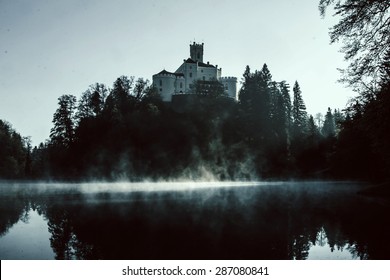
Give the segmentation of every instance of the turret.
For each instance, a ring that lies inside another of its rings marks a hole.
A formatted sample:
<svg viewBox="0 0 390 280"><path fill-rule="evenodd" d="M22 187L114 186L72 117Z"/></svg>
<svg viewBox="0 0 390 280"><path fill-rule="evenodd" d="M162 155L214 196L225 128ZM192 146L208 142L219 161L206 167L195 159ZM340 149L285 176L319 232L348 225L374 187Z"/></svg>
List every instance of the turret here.
<svg viewBox="0 0 390 280"><path fill-rule="evenodd" d="M237 100L237 78L235 77L221 77L219 81L223 84L225 91L229 97L234 98L232 99Z"/></svg>
<svg viewBox="0 0 390 280"><path fill-rule="evenodd" d="M195 42L192 44L190 44L190 55L191 59L198 62L202 62L203 64L203 51L204 43L200 44L196 44Z"/></svg>

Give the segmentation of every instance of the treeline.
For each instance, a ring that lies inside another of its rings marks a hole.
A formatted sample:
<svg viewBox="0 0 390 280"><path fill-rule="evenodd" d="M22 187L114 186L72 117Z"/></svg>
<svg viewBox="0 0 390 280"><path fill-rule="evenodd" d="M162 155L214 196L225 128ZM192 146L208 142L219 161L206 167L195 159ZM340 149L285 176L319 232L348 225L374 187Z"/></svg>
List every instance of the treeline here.
<svg viewBox="0 0 390 280"><path fill-rule="evenodd" d="M357 177L370 180L383 181L389 179L390 173L390 72L390 50L381 65L380 70L380 77L378 85L375 89L367 88L357 97L353 99L351 103L346 109L346 119L343 123L338 139L333 164L333 168L336 176L345 178L352 177Z"/></svg>
<svg viewBox="0 0 390 280"><path fill-rule="evenodd" d="M347 67L341 70L342 76L341 81L352 88L359 94L345 110L346 119L343 123L337 142L331 167L335 176L345 178L357 178L381 181L389 180L390 172L390 93L390 34L389 30L390 14L390 8L389 1L341 0L319 0L319 8L321 15L325 16L326 11L330 8L333 14L338 17L338 21L330 30L330 43L339 42L343 43L341 50L344 54L345 60L349 63Z"/></svg>
<svg viewBox="0 0 390 280"><path fill-rule="evenodd" d="M316 122L313 116L307 114L299 83L295 81L291 94L289 84L285 81L277 82L272 80L272 76L266 64L260 71L251 72L248 65L244 73L242 86L239 93L239 101L236 106L237 111L227 123L233 137L226 139L229 146L242 143L253 158L255 172L259 177L274 178L324 178L330 175L328 168L336 137L336 133L343 116L339 111L332 112L329 108L324 121L321 114L316 115Z"/></svg>
<svg viewBox="0 0 390 280"><path fill-rule="evenodd" d="M29 138L22 138L8 123L0 121L0 178L13 179L40 179L85 180L97 179L114 180L205 179L232 180L310 178L321 178L385 180L388 176L390 154L388 130L390 121L389 80L389 67L383 75L380 91L360 96L343 111L329 109L325 114L308 115L298 81L293 84L292 91L287 81L275 82L268 68L265 64L262 69L252 72L248 66L244 71L238 102L233 101L225 95L222 85L217 81L208 82L198 81L193 85L193 95L179 96L187 99L185 107L163 102L157 90L146 80L123 76L116 80L111 89L99 83L90 86L78 99L72 95L59 96L58 107L53 116L53 127L48 141L32 149Z"/></svg>
<svg viewBox="0 0 390 280"><path fill-rule="evenodd" d="M78 100L72 95L64 95L58 98L58 107L53 116L53 127L48 141L32 149L27 142L21 141L21 167L24 159L24 172L17 176L1 176L16 178L75 180L105 179L110 180L122 179L126 180L191 179L246 180L262 178L325 178L332 175L331 167L339 131L345 115L336 110L327 112L325 118L320 114L308 116L299 85L296 81L291 92L287 81L275 82L265 64L262 69L252 72L248 66L244 71L238 103L225 96L222 84L217 81L206 83L199 81L193 85L193 95L187 97L191 104L184 109L162 101L156 89L145 80L122 76L115 81L111 89L99 83L90 86Z"/></svg>
<svg viewBox="0 0 390 280"><path fill-rule="evenodd" d="M29 176L31 166L31 162L30 151L31 151L30 140L29 138L24 138L12 128L11 124L5 121L0 120L0 179L21 179Z"/></svg>

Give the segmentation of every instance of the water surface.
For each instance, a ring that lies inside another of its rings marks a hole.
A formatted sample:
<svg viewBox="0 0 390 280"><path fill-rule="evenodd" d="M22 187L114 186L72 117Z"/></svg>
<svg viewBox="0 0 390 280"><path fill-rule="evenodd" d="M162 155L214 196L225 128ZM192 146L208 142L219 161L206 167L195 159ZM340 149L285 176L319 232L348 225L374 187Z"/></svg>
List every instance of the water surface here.
<svg viewBox="0 0 390 280"><path fill-rule="evenodd" d="M257 182L235 183L159 183L23 184L0 184L0 259L236 259L390 259L388 238L390 231L388 220L390 205L388 200L367 197L356 194L364 185L353 183L308 182L283 182L263 183Z"/></svg>

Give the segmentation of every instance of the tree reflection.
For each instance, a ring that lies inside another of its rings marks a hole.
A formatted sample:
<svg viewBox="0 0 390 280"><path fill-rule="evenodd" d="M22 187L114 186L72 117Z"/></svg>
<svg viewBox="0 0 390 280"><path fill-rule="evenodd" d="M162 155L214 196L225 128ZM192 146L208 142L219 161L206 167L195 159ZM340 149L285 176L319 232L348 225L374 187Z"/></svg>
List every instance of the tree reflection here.
<svg viewBox="0 0 390 280"><path fill-rule="evenodd" d="M54 211L50 213L48 225L49 231L52 235L50 241L52 247L56 255L56 259L74 259L74 252L72 244L73 244L75 237L72 228L70 224L70 220L66 212L58 211L54 212Z"/></svg>
<svg viewBox="0 0 390 280"><path fill-rule="evenodd" d="M308 255L309 255L310 243L308 239L307 240L307 236L302 235L297 238L293 240L293 259L299 260L303 260L307 259Z"/></svg>
<svg viewBox="0 0 390 280"><path fill-rule="evenodd" d="M329 254L347 249L355 259L389 259L390 245L386 242L390 232L389 226L385 221L390 209L389 203L378 203L350 192L326 191L320 188L299 188L299 192L287 185L256 188L220 189L201 190L188 192L162 192L98 195L90 199L78 193L19 195L7 198L1 197L0 226L2 232L24 217L28 209L35 209L47 218L49 231L51 235L50 242L57 259L307 259L313 246L330 246ZM324 257L332 259L332 254Z"/></svg>
<svg viewBox="0 0 390 280"><path fill-rule="evenodd" d="M75 259L94 259L93 249L92 245L85 244L79 240L74 230L74 226L72 224L75 219L69 212L60 208L53 208L49 208L48 215L49 221L48 223L49 231L52 235L50 239L50 242L56 256L55 259L64 259L68 260Z"/></svg>
<svg viewBox="0 0 390 280"><path fill-rule="evenodd" d="M27 221L28 217L29 201L21 197L16 197L8 195L9 194L0 193L0 237L6 234L10 228L20 220Z"/></svg>

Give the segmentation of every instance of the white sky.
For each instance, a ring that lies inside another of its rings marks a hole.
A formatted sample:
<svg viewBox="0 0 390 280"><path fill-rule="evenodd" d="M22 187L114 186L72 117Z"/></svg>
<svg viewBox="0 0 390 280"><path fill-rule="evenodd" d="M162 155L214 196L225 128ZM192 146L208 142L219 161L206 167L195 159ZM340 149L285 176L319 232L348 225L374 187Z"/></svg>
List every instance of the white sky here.
<svg viewBox="0 0 390 280"><path fill-rule="evenodd" d="M189 44L193 41L205 43L204 60L222 67L222 76L236 76L240 81L246 65L250 65L252 71L261 69L266 62L275 81L286 80L291 86L298 79L309 114L326 113L327 107L343 109L354 93L336 81L341 77L336 68L344 68L343 54L339 53L340 45L329 45L328 30L335 22L330 11L325 19L320 18L317 0L200 0L194 1L180 0L33 0L0 0L0 119L7 120L23 136L31 136L35 146L49 137L52 117L57 107L57 98L64 94L72 94L78 97L91 84L98 82L103 83L110 87L116 78L122 75L141 77L151 80L152 75L162 70L175 71L189 54Z"/></svg>

